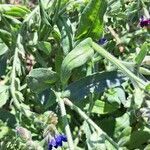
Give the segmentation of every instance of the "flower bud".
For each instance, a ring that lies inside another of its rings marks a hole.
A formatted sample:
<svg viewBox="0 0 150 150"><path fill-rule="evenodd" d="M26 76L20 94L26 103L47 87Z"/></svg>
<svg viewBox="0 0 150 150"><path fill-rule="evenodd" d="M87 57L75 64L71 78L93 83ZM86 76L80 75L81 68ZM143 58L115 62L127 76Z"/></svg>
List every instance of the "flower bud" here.
<svg viewBox="0 0 150 150"><path fill-rule="evenodd" d="M31 132L26 129L27 128L20 127L16 127L17 132L19 136L22 140L26 142L30 140L32 140Z"/></svg>

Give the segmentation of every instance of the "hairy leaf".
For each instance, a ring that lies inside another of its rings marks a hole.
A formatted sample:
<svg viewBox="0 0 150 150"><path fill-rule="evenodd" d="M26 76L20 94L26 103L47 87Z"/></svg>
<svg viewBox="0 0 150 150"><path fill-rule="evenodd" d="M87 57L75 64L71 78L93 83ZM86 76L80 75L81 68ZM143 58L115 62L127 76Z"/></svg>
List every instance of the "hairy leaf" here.
<svg viewBox="0 0 150 150"><path fill-rule="evenodd" d="M94 54L94 52L90 45L91 45L92 40L89 38L86 39L77 45L65 58L62 63L61 70L61 82L65 85L68 80L71 74L71 71L75 68L80 66L86 63Z"/></svg>
<svg viewBox="0 0 150 150"><path fill-rule="evenodd" d="M99 93L104 92L104 90L108 88L112 88L118 86L119 86L126 80L124 76L116 71L111 71L113 72L105 72L93 74L84 78L81 79L69 85L66 89L63 94L64 97L68 97L72 100L81 100L87 97L90 93L95 93L93 92Z"/></svg>
<svg viewBox="0 0 150 150"><path fill-rule="evenodd" d="M38 69L33 69L29 74L28 76L27 74L27 81L28 85L31 89L33 92L38 93L41 91L42 91L47 88L52 84L56 82L58 78L56 72L52 71L51 68L36 68Z"/></svg>

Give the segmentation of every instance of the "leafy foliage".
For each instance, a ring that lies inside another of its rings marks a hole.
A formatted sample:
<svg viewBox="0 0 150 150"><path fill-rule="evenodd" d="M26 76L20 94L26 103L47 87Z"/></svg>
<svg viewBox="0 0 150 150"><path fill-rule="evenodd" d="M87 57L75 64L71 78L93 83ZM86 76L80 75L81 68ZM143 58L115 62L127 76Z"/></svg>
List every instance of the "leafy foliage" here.
<svg viewBox="0 0 150 150"><path fill-rule="evenodd" d="M37 150L44 150L59 146L59 149L64 149L91 150L136 149L141 149L148 150L150 146L149 140L150 138L150 79L150 45L149 24L140 27L140 21L141 15L145 17L148 22L150 18L149 11L150 3L145 0L132 1L110 0L60 0L18 1L14 0L6 1L4 0L0 2L0 132L0 149L5 150L9 149L14 150L32 149ZM65 137L63 133L67 135L68 144L62 139L58 142L59 137ZM105 39L105 44L99 43L100 39Z"/></svg>

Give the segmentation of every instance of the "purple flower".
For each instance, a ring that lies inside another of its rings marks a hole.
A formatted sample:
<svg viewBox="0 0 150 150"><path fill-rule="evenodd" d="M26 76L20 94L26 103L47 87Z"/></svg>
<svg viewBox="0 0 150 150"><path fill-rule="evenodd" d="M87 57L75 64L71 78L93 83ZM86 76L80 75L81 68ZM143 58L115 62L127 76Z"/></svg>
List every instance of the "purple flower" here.
<svg viewBox="0 0 150 150"><path fill-rule="evenodd" d="M48 146L48 150L52 150L53 147L58 148L56 147L62 146L63 143L61 142L67 142L67 137L66 136L62 134L57 134L59 135L56 135L49 141Z"/></svg>
<svg viewBox="0 0 150 150"><path fill-rule="evenodd" d="M146 19L142 16L140 20L140 26L143 27L141 28L146 27L150 25L150 19Z"/></svg>
<svg viewBox="0 0 150 150"><path fill-rule="evenodd" d="M99 38L98 44L103 45L107 42L107 39L105 38L101 38L100 40Z"/></svg>

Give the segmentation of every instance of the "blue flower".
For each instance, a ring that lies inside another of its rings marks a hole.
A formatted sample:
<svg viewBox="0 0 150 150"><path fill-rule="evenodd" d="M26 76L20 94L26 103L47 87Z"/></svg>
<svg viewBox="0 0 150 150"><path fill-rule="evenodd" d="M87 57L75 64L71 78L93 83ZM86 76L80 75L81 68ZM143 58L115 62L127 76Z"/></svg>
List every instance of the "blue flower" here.
<svg viewBox="0 0 150 150"><path fill-rule="evenodd" d="M140 26L143 27L141 28L146 27L150 25L150 19L144 19L143 15L140 20Z"/></svg>
<svg viewBox="0 0 150 150"><path fill-rule="evenodd" d="M62 146L63 142L67 142L67 137L66 136L62 134L57 134L59 135L56 135L49 141L48 146L48 150L52 150L53 147L58 148L56 147Z"/></svg>
<svg viewBox="0 0 150 150"><path fill-rule="evenodd" d="M103 38L99 39L98 43L101 45L104 45L107 41L107 39L106 38Z"/></svg>

